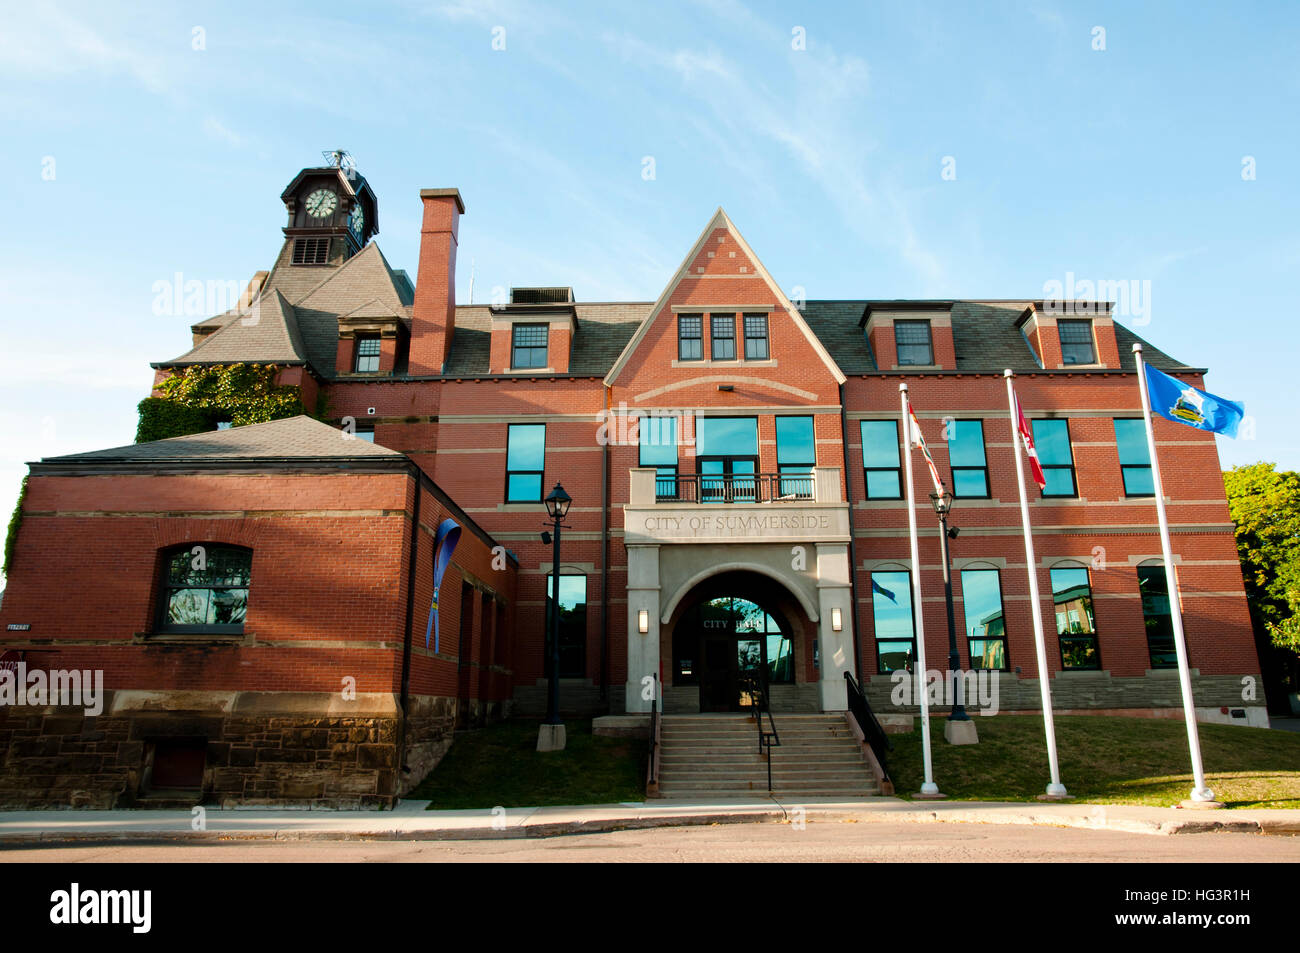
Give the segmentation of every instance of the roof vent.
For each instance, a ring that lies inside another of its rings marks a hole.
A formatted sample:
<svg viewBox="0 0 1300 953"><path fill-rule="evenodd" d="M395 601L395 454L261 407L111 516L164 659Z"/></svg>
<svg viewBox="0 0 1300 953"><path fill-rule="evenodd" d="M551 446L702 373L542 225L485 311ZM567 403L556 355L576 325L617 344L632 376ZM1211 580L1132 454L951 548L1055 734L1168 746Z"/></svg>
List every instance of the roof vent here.
<svg viewBox="0 0 1300 953"><path fill-rule="evenodd" d="M528 288L511 288L511 304L572 304L574 300L572 288L564 287L538 287Z"/></svg>

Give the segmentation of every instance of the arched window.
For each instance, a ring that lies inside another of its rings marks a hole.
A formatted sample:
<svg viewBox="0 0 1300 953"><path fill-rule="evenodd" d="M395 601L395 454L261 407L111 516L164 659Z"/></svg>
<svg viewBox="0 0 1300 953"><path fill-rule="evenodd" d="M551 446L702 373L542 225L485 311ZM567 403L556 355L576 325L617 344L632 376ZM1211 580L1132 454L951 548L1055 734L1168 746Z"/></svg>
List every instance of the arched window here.
<svg viewBox="0 0 1300 953"><path fill-rule="evenodd" d="M1137 568L1137 572L1143 612L1144 624L1152 669L1178 667L1171 611L1171 603L1164 566L1160 560L1145 560Z"/></svg>
<svg viewBox="0 0 1300 953"><path fill-rule="evenodd" d="M240 547L217 544L185 544L164 553L157 628L162 632L197 634L243 634L251 571L251 551Z"/></svg>
<svg viewBox="0 0 1300 953"><path fill-rule="evenodd" d="M1063 669L1100 669L1101 665L1093 608L1093 599L1088 569L1079 564L1066 561L1058 563L1050 571L1053 598Z"/></svg>

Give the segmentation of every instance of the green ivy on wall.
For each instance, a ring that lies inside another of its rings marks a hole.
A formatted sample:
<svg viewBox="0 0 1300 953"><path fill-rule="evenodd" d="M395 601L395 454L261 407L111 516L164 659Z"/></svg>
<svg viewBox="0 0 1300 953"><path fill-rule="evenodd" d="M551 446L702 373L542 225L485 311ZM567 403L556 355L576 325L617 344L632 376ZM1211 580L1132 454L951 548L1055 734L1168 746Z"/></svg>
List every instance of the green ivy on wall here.
<svg viewBox="0 0 1300 953"><path fill-rule="evenodd" d="M28 484L28 479L25 475L22 480L17 502L13 514L9 523L3 551L3 565L0 569L0 573L8 576L12 562L13 553L19 528L22 521L22 511Z"/></svg>
<svg viewBox="0 0 1300 953"><path fill-rule="evenodd" d="M305 414L299 387L275 385L278 367L268 364L235 363L227 365L192 366L161 381L155 388L160 397L148 397L140 403L136 443L213 430L219 420L229 420L235 427Z"/></svg>

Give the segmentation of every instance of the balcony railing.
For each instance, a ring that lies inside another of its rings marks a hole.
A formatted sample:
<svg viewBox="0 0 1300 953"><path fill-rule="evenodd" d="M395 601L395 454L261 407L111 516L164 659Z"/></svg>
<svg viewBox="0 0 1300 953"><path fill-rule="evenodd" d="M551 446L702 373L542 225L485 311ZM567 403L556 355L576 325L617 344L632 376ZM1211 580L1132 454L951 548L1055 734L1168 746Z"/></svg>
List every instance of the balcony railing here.
<svg viewBox="0 0 1300 953"><path fill-rule="evenodd" d="M656 502L713 503L751 503L810 501L815 499L815 485L813 473L788 474L658 474L655 479Z"/></svg>

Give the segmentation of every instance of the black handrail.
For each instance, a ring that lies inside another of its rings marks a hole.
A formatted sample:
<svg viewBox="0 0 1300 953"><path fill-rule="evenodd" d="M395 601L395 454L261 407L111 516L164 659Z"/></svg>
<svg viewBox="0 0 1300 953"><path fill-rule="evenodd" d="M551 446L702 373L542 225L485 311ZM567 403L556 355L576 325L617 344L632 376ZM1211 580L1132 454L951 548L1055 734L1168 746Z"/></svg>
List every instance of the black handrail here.
<svg viewBox="0 0 1300 953"><path fill-rule="evenodd" d="M768 788L769 794L772 790L771 748L782 745L772 715L765 681L759 676L746 676L746 690L750 699L750 708L756 724L758 736L758 750L761 755L766 753ZM766 713L770 730L765 731L763 725L763 714Z"/></svg>
<svg viewBox="0 0 1300 953"><path fill-rule="evenodd" d="M882 780L889 781L887 752L893 750L893 744L875 716L860 685L850 671L844 673L847 686L848 706L877 760L884 776Z"/></svg>
<svg viewBox="0 0 1300 953"><path fill-rule="evenodd" d="M656 477L656 499L661 502L727 503L746 503L800 501L814 500L814 477L810 472L800 473L710 474L661 474Z"/></svg>
<svg viewBox="0 0 1300 953"><path fill-rule="evenodd" d="M647 795L656 794L658 789L658 757L660 741L660 722L658 708L658 687L657 676L652 674L654 692L651 699L648 759L647 769L646 790Z"/></svg>

